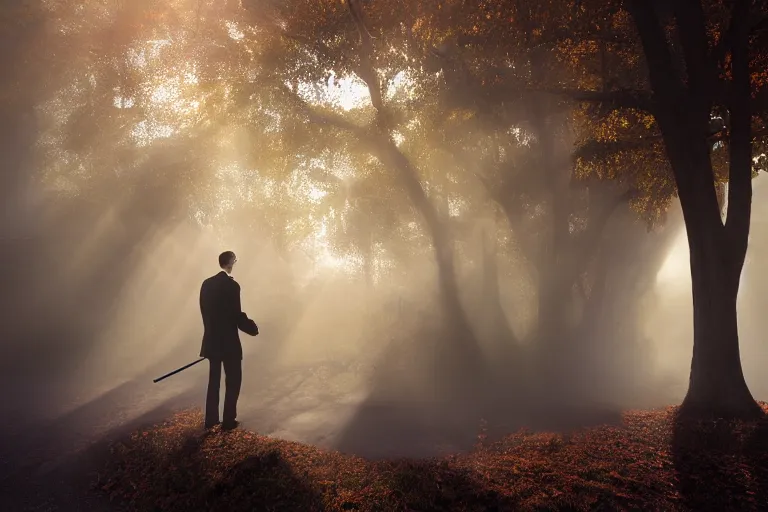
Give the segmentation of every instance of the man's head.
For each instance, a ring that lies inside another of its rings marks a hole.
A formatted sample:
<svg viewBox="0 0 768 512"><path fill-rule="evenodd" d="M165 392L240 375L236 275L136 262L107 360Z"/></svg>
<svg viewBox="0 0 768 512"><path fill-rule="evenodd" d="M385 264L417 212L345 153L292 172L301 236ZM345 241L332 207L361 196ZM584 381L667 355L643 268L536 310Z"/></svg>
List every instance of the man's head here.
<svg viewBox="0 0 768 512"><path fill-rule="evenodd" d="M230 275L236 262L237 261L235 253L231 251L225 251L219 255L218 259L220 267L224 270Z"/></svg>

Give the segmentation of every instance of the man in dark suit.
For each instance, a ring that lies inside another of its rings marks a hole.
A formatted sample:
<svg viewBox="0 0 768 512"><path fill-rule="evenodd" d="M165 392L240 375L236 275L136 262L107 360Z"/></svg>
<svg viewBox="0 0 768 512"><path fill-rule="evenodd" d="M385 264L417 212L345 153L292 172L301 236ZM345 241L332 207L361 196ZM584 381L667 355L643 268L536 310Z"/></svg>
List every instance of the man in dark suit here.
<svg viewBox="0 0 768 512"><path fill-rule="evenodd" d="M258 334L258 327L241 311L240 286L230 275L237 260L233 252L227 251L219 255L219 265L223 271L203 281L200 293L200 306L204 327L204 333L200 356L209 359L210 365L205 414L205 428L212 428L219 423L219 403L221 372L223 365L225 376L225 393L222 429L229 430L236 428L238 424L236 420L237 412L236 408L242 381L242 349L238 329L254 336Z"/></svg>

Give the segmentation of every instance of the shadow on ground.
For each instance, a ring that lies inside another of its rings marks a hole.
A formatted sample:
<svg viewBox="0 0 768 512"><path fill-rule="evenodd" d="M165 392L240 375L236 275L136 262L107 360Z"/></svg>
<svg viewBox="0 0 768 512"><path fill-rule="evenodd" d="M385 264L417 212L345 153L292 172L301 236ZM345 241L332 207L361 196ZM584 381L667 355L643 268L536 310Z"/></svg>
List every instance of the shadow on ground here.
<svg viewBox="0 0 768 512"><path fill-rule="evenodd" d="M488 512L510 511L519 509L518 500L504 496L480 484L463 471L453 469L444 464L438 464L437 469L431 461L413 461L392 475L390 485L400 499L398 508L393 507L388 510L448 511L453 510L473 510Z"/></svg>
<svg viewBox="0 0 768 512"><path fill-rule="evenodd" d="M499 376L487 361L483 367L461 368L461 360L436 364L432 346L425 342L405 350L396 346L384 356L372 378L371 390L367 399L358 406L348 422L336 436L332 447L342 452L374 459L400 457L429 457L471 450L480 436L491 442L522 428L538 431L567 432L597 425L617 425L622 422L621 411L617 408L602 405L587 398L574 396L566 398L552 391L539 391L537 395L527 393L521 379L513 372ZM427 334L422 338L440 343L444 338ZM466 392L456 392L463 385Z"/></svg>
<svg viewBox="0 0 768 512"><path fill-rule="evenodd" d="M514 409L512 405L505 408L500 404L498 410L492 411L475 408L470 404L448 404L441 402L426 402L390 401L373 397L360 406L333 444L334 448L342 452L374 459L397 457L428 457L470 451L482 436L487 442L495 441L522 428L536 431L569 432L588 427L602 425L619 425L621 421L621 412L605 408L585 406L559 409L542 407L538 408Z"/></svg>
<svg viewBox="0 0 768 512"><path fill-rule="evenodd" d="M321 496L302 478L296 474L276 450L265 449L248 457L223 471L216 471L217 457L225 458L232 455L227 449L205 451L206 442L215 443L216 439L208 438L228 436L218 431L204 432L201 428L186 433L180 446L170 449L162 445L153 450L147 443L135 448L123 458L115 454L110 464L112 469L118 471L117 484L121 491L126 490L125 480L138 476L143 479L142 488L130 495L121 492L118 499L132 510L187 511L191 510L224 511L251 511L255 510L292 511L319 511L324 509ZM137 464L141 471L136 475Z"/></svg>
<svg viewBox="0 0 768 512"><path fill-rule="evenodd" d="M721 421L696 422L680 418L675 418L672 442L672 451L678 482L678 490L687 509L694 510L768 510L768 416L755 422L747 423Z"/></svg>
<svg viewBox="0 0 768 512"><path fill-rule="evenodd" d="M174 512L191 510L232 511L272 510L276 511L373 510L382 511L419 510L423 511L466 510L491 512L517 509L516 498L505 497L486 487L466 470L433 460L392 462L384 460L376 469L378 477L360 473L353 467L339 464L339 460L310 448L262 438L253 439L244 433L229 434L218 431L204 432L195 426L201 413L188 411L162 427L153 440L154 432L134 438L115 450L106 470L108 477L97 486L129 510Z"/></svg>
<svg viewBox="0 0 768 512"><path fill-rule="evenodd" d="M207 501L212 506L208 510L239 511L266 510L285 511L304 510L308 512L325 509L320 494L313 490L310 485L292 471L289 465L275 452L268 452L261 455L249 457L237 465L233 470L232 475L220 480L206 491L209 497ZM285 499L280 503L275 503L277 496Z"/></svg>
<svg viewBox="0 0 768 512"><path fill-rule="evenodd" d="M113 440L123 437L140 426L160 422L179 410L199 401L199 388L180 388L178 393L160 393L150 388L154 367L133 380L119 385L95 399L53 419L41 420L41 411L35 409L46 402L36 401L18 405L15 411L22 421L27 416L29 420L22 422L4 421L1 433L3 441L0 454L3 463L0 469L0 492L5 510L112 510L88 495L88 486L94 472L100 470L110 455L108 447Z"/></svg>

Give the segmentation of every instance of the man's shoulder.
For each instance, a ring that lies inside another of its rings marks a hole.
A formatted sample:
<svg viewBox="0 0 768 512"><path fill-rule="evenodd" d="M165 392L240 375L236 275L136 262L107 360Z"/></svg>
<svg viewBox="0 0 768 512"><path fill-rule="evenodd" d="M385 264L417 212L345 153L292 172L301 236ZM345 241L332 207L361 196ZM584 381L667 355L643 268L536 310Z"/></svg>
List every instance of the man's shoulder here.
<svg viewBox="0 0 768 512"><path fill-rule="evenodd" d="M216 283L221 283L222 279L222 277L221 273L218 273L205 279L203 281L201 286L204 288L212 285L216 285Z"/></svg>
<svg viewBox="0 0 768 512"><path fill-rule="evenodd" d="M231 286L240 289L240 285L235 281L233 277L223 272L220 272L204 280L202 284L202 288L213 285L218 286L222 286L226 287Z"/></svg>

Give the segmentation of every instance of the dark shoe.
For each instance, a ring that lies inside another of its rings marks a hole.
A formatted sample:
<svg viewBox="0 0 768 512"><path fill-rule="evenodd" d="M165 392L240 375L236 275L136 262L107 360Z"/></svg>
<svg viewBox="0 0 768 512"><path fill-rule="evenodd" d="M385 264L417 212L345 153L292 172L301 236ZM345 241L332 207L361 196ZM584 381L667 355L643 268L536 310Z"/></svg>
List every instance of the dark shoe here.
<svg viewBox="0 0 768 512"><path fill-rule="evenodd" d="M222 425L222 430L227 431L236 429L239 425L239 421L234 421L228 422L224 422Z"/></svg>
<svg viewBox="0 0 768 512"><path fill-rule="evenodd" d="M205 429L211 429L220 424L221 422L217 420L218 421L212 422L205 422Z"/></svg>

